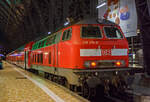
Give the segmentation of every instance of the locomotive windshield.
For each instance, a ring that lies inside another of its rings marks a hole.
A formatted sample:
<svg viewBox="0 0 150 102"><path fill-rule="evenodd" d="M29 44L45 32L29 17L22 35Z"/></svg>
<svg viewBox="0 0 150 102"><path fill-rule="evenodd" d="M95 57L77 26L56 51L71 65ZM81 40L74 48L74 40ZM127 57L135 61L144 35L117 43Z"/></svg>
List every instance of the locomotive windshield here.
<svg viewBox="0 0 150 102"><path fill-rule="evenodd" d="M101 38L102 36L100 30L101 29L97 26L83 26L82 29L82 37L85 38Z"/></svg>
<svg viewBox="0 0 150 102"><path fill-rule="evenodd" d="M119 29L115 27L104 27L104 31L106 36L108 37L106 38L119 39L123 38L123 36Z"/></svg>

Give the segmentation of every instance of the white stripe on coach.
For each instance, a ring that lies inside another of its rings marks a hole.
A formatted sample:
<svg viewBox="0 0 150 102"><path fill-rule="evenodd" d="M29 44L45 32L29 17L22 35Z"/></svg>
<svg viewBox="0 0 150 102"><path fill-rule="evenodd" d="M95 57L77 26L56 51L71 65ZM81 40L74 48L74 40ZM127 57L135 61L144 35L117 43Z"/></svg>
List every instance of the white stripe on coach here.
<svg viewBox="0 0 150 102"><path fill-rule="evenodd" d="M101 49L80 49L80 56L101 56Z"/></svg>
<svg viewBox="0 0 150 102"><path fill-rule="evenodd" d="M111 49L111 55L114 56L127 56L128 50L129 49Z"/></svg>

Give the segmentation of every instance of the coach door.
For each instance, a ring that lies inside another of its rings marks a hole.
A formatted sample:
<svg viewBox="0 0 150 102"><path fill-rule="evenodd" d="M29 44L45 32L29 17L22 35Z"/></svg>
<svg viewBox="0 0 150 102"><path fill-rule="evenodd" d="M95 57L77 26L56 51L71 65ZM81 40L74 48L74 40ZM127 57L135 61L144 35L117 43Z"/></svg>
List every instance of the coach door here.
<svg viewBox="0 0 150 102"><path fill-rule="evenodd" d="M56 55L55 53L56 57L55 55L56 61L56 67L59 67L59 44L62 32L62 31L58 32L57 31L55 42L56 44L55 49Z"/></svg>
<svg viewBox="0 0 150 102"><path fill-rule="evenodd" d="M28 51L25 51L25 59L24 57L25 63L25 67L23 68L27 69L28 67Z"/></svg>

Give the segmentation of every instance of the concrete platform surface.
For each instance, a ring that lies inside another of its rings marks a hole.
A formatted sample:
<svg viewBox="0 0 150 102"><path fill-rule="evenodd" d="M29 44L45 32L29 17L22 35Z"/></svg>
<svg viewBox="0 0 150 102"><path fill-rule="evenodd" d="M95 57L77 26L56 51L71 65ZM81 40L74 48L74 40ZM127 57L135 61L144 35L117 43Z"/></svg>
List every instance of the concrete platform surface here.
<svg viewBox="0 0 150 102"><path fill-rule="evenodd" d="M2 70L0 70L0 102L88 102L88 101L77 95L71 92L67 89L62 87L62 86L57 85L54 83L48 80L34 74L26 71L22 69L8 63L3 61L3 65L4 69Z"/></svg>

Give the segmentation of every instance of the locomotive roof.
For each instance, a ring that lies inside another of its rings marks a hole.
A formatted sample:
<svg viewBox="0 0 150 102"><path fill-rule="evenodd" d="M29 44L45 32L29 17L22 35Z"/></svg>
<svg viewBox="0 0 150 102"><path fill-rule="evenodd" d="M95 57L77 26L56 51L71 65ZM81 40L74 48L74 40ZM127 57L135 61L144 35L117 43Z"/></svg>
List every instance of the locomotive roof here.
<svg viewBox="0 0 150 102"><path fill-rule="evenodd" d="M92 18L88 18L86 19L81 20L74 22L73 22L66 26L63 26L57 29L56 32L57 32L62 29L68 27L72 25L79 24L104 24L117 25L115 23L105 19L100 19ZM39 42L45 39L50 36L52 35L49 35L47 36L40 37L40 39L36 39L35 41L35 45L38 41ZM15 50L23 50L23 48L24 48L26 44L17 49ZM55 33L54 31L53 33Z"/></svg>
<svg viewBox="0 0 150 102"><path fill-rule="evenodd" d="M115 23L105 19L97 19L93 18L89 18L87 19L81 20L78 22L74 24L104 24L117 25Z"/></svg>
<svg viewBox="0 0 150 102"><path fill-rule="evenodd" d="M62 29L73 25L80 24L105 24L114 25L118 25L113 22L106 19L99 19L101 18L97 19L92 17L89 18L87 18L82 20L74 21L70 23L66 26L62 26L58 28L55 32L56 32Z"/></svg>

